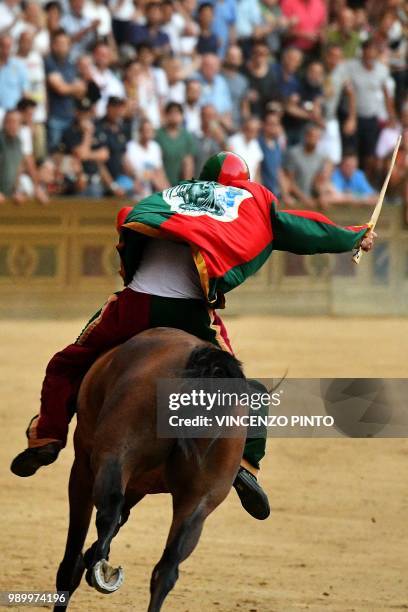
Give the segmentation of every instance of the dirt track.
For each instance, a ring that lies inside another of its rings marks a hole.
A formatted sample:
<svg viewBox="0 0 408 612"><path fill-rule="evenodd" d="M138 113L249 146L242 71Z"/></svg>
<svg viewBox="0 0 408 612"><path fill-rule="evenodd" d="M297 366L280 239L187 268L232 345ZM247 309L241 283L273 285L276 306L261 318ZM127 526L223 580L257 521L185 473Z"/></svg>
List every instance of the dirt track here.
<svg viewBox="0 0 408 612"><path fill-rule="evenodd" d="M271 440L268 455L263 464L262 481L269 494L274 515L265 523L256 522L242 511L234 492L208 520L198 549L182 567L180 578L164 609L169 612L289 612L301 610L340 612L366 612L408 610L408 491L408 442L404 440ZM33 479L19 480L7 471L11 457L24 445L23 431L29 418L35 411L44 367L49 356L77 335L83 322L2 322L0 328L2 342L1 385L1 537L2 564L0 590L13 589L53 590L55 571L63 552L67 520L67 481L72 455L71 444L55 465L39 472ZM408 377L408 320L362 320L263 318L229 319L228 324L234 348L246 365L247 373L256 376L279 376L289 367L290 376L357 376ZM170 499L166 496L155 496L143 501L114 542L111 558L126 569L125 585L115 594L103 597L83 584L70 605L73 612L144 611L147 607L149 574L161 554L170 521Z"/></svg>

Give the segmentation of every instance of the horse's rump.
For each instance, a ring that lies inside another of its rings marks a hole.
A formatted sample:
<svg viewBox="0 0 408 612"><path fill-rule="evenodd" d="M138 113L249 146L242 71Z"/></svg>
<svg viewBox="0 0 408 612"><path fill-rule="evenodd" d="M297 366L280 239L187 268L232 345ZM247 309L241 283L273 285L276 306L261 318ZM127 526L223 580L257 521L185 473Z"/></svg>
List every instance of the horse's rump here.
<svg viewBox="0 0 408 612"><path fill-rule="evenodd" d="M112 444L119 443L124 447L134 445L137 439L145 468L139 484L149 483L149 493L167 490L159 467L176 445L182 450L186 457L197 455L198 448L197 441L188 439L157 438L156 427L156 386L158 378L243 378L240 362L228 353L211 344L181 330L170 328L154 328L137 334L131 339L100 357L88 372L81 386L78 401L78 422L74 445L95 454L113 452ZM207 445L210 441L204 440L202 445Z"/></svg>

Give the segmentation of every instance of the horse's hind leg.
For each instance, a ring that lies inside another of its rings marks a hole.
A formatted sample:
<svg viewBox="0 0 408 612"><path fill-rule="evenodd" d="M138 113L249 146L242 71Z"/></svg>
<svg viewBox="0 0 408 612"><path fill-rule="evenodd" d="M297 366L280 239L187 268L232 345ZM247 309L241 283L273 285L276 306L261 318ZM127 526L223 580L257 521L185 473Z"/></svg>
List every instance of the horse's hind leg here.
<svg viewBox="0 0 408 612"><path fill-rule="evenodd" d="M64 556L57 573L56 586L58 591L68 591L71 595L77 588L81 580L85 567L82 555L82 549L88 530L93 506L91 493L92 489L92 475L87 462L87 458L81 458L76 455L71 471L69 483L69 500L70 508L69 527ZM65 609L60 606L56 608L59 611Z"/></svg>
<svg viewBox="0 0 408 612"><path fill-rule="evenodd" d="M231 487L230 483L226 483L224 487L220 487L216 490L211 491L211 495L205 495L208 491L193 491L191 485L194 480L190 480L190 485L173 495L173 519L165 549L161 558L152 573L150 586L151 598L147 612L159 612L166 597L177 581L179 573L179 564L185 560L194 550L199 540L205 519L226 497ZM194 478L193 473L190 478Z"/></svg>
<svg viewBox="0 0 408 612"><path fill-rule="evenodd" d="M122 568L113 568L108 565L107 560L112 539L116 534L120 526L122 510L124 503L124 488L122 480L122 469L118 458L113 456L101 462L95 479L94 492L94 503L97 509L96 519L97 541L86 554L89 567L86 577L89 584L104 593L109 593L118 589L123 581L123 573ZM88 558L92 554L92 559Z"/></svg>

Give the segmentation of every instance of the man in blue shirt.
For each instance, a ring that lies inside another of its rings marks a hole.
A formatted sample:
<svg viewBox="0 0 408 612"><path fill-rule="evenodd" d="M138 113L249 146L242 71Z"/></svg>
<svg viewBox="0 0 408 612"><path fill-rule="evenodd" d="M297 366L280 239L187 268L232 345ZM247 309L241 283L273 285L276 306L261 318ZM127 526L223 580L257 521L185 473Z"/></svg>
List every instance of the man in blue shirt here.
<svg viewBox="0 0 408 612"><path fill-rule="evenodd" d="M137 47L142 44L148 43L155 51L156 57L163 56L170 52L170 41L169 37L162 29L163 22L162 7L161 3L157 1L152 1L147 4L145 9L146 19L146 25L141 25L136 23L132 23L128 33L127 42Z"/></svg>
<svg viewBox="0 0 408 612"><path fill-rule="evenodd" d="M47 81L48 101L49 109L48 126L48 147L51 152L55 151L59 144L63 134L70 126L73 121L75 112L75 98L81 98L86 92L86 86L84 82L77 79L77 72L75 66L68 60L70 49L70 41L64 30L59 30L53 34L51 42L51 54L45 58L44 62Z"/></svg>
<svg viewBox="0 0 408 612"><path fill-rule="evenodd" d="M214 13L213 32L219 41L220 45L218 52L219 58L224 58L227 47L230 41L230 36L231 30L235 24L236 20L236 0L219 0L213 1L214 9Z"/></svg>
<svg viewBox="0 0 408 612"><path fill-rule="evenodd" d="M267 111L263 122L262 131L258 139L264 157L261 163L261 172L262 184L279 197L285 196L285 179L282 167L284 152L282 137L283 135L283 130L280 119L279 113L275 111ZM286 196L284 204L288 204Z"/></svg>
<svg viewBox="0 0 408 612"><path fill-rule="evenodd" d="M232 127L232 118L231 116L233 107L230 92L226 81L223 76L219 73L220 69L220 61L218 56L214 54L204 54L202 57L201 68L196 77L202 84L201 106L208 105L213 105L221 117L221 120L224 126L229 129Z"/></svg>
<svg viewBox="0 0 408 612"><path fill-rule="evenodd" d="M25 64L19 59L11 57L12 39L9 35L5 34L0 37L0 107L6 111L14 109L21 98L24 97L24 93L29 90L28 76Z"/></svg>
<svg viewBox="0 0 408 612"><path fill-rule="evenodd" d="M341 201L349 203L357 200L359 203L374 204L377 198L377 194L369 183L363 171L358 168L358 160L355 152L349 152L344 155L340 165L334 171L331 178L331 183L338 195L341 196Z"/></svg>

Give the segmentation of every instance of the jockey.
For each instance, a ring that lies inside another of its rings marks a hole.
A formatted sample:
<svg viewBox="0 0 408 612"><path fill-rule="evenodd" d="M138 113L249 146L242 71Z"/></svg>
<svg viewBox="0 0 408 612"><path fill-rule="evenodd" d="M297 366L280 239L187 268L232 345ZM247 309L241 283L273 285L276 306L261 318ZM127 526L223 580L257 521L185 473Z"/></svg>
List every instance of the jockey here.
<svg viewBox="0 0 408 612"><path fill-rule="evenodd" d="M224 294L233 289L258 270L275 249L301 254L347 252L361 244L363 250L371 250L375 234L366 226L342 228L323 215L313 211L280 210L275 196L263 186L249 180L249 172L245 161L234 153L223 152L209 158L197 180L184 181L172 187L143 199L132 208L122 209L117 219L121 238L118 248L121 258L125 288L109 298L103 308L93 316L76 341L55 355L48 364L42 388L40 414L32 419L27 430L28 447L13 460L11 467L13 473L21 477L32 476L39 467L53 463L66 443L69 422L74 413L77 394L84 375L99 355L146 329L159 326L179 328L232 352L226 329L216 310L224 307ZM254 518L265 519L270 513L268 498L257 481L258 465L265 453L265 438L247 439L240 470L234 484L243 506Z"/></svg>

